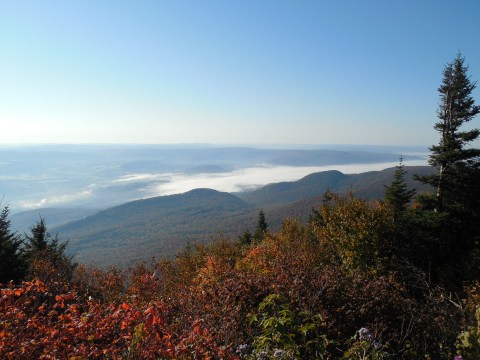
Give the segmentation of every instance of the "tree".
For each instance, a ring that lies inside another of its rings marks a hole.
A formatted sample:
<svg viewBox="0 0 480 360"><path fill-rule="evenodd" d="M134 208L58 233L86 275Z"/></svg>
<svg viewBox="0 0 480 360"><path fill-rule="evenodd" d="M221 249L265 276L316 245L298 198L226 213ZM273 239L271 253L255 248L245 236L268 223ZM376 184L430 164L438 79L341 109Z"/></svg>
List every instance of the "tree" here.
<svg viewBox="0 0 480 360"><path fill-rule="evenodd" d="M258 215L258 219L257 226L255 232L253 236L254 239L257 243L263 240L268 229L268 225L266 222L265 218L265 214L263 210L260 210Z"/></svg>
<svg viewBox="0 0 480 360"><path fill-rule="evenodd" d="M19 237L19 236L10 230L10 220L8 219L9 211L8 206L5 206L0 213L0 283L5 283L12 280L17 281L21 279L24 273L24 263L21 256L20 249L22 242Z"/></svg>
<svg viewBox="0 0 480 360"><path fill-rule="evenodd" d="M412 227L411 214L407 209L415 193L414 189L409 190L405 180L406 171L404 168L403 158L401 155L399 164L396 168L393 179L390 185L386 187L384 198L384 203L392 211L393 217L392 249L392 253L400 262L417 263L413 258L416 256L418 247L412 234Z"/></svg>
<svg viewBox="0 0 480 360"><path fill-rule="evenodd" d="M411 200L415 193L414 189L409 190L405 181L406 170L404 168L403 157L400 157L400 162L396 169L394 174L394 178L390 186L386 186L386 189L384 197L384 202L392 208L396 220L407 208Z"/></svg>
<svg viewBox="0 0 480 360"><path fill-rule="evenodd" d="M245 246L251 245L253 240L253 236L249 230L247 228L241 236L239 236L239 241L240 245Z"/></svg>
<svg viewBox="0 0 480 360"><path fill-rule="evenodd" d="M25 245L25 252L32 256L37 253L46 250L49 244L49 240L51 237L47 230L47 227L44 219L41 216L40 219L35 225L30 228L31 236L26 235L26 239L27 241Z"/></svg>
<svg viewBox="0 0 480 360"><path fill-rule="evenodd" d="M472 191L478 192L478 186L468 186L478 183L475 178L478 174L479 165L480 149L467 147L468 144L477 139L480 133L480 129L461 130L462 125L472 120L480 111L480 106L475 105L472 93L476 86L476 82L472 82L467 74L468 68L464 63L464 59L459 53L454 60L446 66L443 72L443 81L438 90L440 94L440 103L437 115L439 120L434 127L440 134L440 141L438 145L433 145L430 149L431 153L429 163L439 168L438 174L428 176L418 177L419 180L436 188L435 198L433 202L435 211L450 210L461 210L470 209L472 201L477 201L472 196Z"/></svg>
<svg viewBox="0 0 480 360"><path fill-rule="evenodd" d="M477 83L470 80L464 58L459 53L454 60L445 66L442 83L438 90L440 94L440 103L437 113L439 120L433 127L441 134L439 144L431 146L429 163L439 169L437 174L415 177L422 182L431 185L437 190L432 195L420 196L418 200L422 210L417 214L419 219L423 219L421 224L429 224L422 233L430 239L427 251L429 262L429 271L433 278L444 286L452 288L452 283L461 286L461 281L475 278L479 274L480 254L480 181L480 150L470 145L480 136L480 130L475 128L466 130L462 127L480 113L480 106L475 105L472 93Z"/></svg>
<svg viewBox="0 0 480 360"><path fill-rule="evenodd" d="M57 235L53 238L49 233L44 219L40 217L36 224L30 228L31 235L25 235L25 243L24 256L28 265L28 272L31 277L38 277L45 281L48 280L59 280L70 281L73 274L73 271L76 265L73 261L73 257L65 254L68 242L60 242Z"/></svg>
<svg viewBox="0 0 480 360"><path fill-rule="evenodd" d="M351 192L347 195L343 196L330 193L326 202L320 207L318 216L319 222L314 222L313 231L319 242L320 253L326 254L326 258L321 261L336 266L340 265L352 270L365 270L384 271L392 267L395 254L395 244L392 244L393 218L385 205L379 202L371 202L355 197Z"/></svg>

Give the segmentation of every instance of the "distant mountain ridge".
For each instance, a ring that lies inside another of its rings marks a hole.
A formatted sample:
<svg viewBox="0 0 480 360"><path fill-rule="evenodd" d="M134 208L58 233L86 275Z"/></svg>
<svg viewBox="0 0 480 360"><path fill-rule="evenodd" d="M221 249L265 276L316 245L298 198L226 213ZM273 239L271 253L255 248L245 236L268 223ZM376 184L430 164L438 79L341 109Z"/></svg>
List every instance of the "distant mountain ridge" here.
<svg viewBox="0 0 480 360"><path fill-rule="evenodd" d="M249 203L262 205L281 204L297 201L303 198L316 195L323 193L327 190L337 191L342 188L342 184L350 177L336 170L331 170L308 175L300 180L292 182L282 182L270 184L255 190L237 194L237 196Z"/></svg>
<svg viewBox="0 0 480 360"><path fill-rule="evenodd" d="M373 171L357 174L343 174L342 172L335 170L319 172L308 175L297 181L291 182L282 182L270 184L253 191L235 194L239 197L249 203L261 205L282 204L296 201L321 194L328 190L335 192L344 192L350 190L360 196L367 199L381 198L385 190L385 186L391 183L396 168L389 168L379 171ZM410 188L415 188L421 191L427 191L429 188L413 180L414 174L423 175L432 173L434 169L428 166L424 166L408 167L404 167L406 172L405 181Z"/></svg>
<svg viewBox="0 0 480 360"><path fill-rule="evenodd" d="M420 149L416 147L383 147L361 146L336 147L332 150L315 146L303 148L256 147L236 146L181 145L61 145L4 146L0 145L0 188L5 196L5 201L11 205L12 213L40 207L59 208L106 208L137 199L186 191L186 188L171 190L177 180L179 175L190 180L203 179L203 184L208 184L208 175L226 178L231 182L241 182L236 188L240 189L243 182L239 178L243 170L272 169L279 167L314 167L396 163L403 152L405 159L420 162L424 161L426 157L415 153ZM265 177L250 179L245 185L259 184L265 185ZM273 174L267 178L274 180Z"/></svg>
<svg viewBox="0 0 480 360"><path fill-rule="evenodd" d="M196 240L198 236L208 239L218 233L218 219L224 217L235 217L250 212L250 206L242 200L231 194L209 189L196 189L183 194L164 196L130 202L101 211L84 219L61 226L55 229L60 233L62 238L71 239L71 245L79 260L85 261L92 257L102 263L130 263L153 256L172 256L179 250L179 239L183 239L182 245L189 241ZM124 258L128 253L128 259Z"/></svg>
<svg viewBox="0 0 480 360"><path fill-rule="evenodd" d="M326 190L342 193L350 191L366 199L378 199L383 197L385 186L392 182L395 167L383 170L351 175L347 175L337 171L328 171L311 174L297 181L270 184L254 191L233 194L209 189L196 189L182 194L157 197L130 202L107 209L73 222L53 228L52 232L58 232L61 239L70 241L70 250L77 255L77 261L86 262L93 261L102 265L115 264L127 265L152 256L173 256L190 241L209 241L214 237L222 236L235 237L247 229L254 230L258 211L262 208L272 229L278 228L285 217L293 217L306 220L312 208L320 206L322 197ZM406 181L409 186L421 192L430 190L413 180L413 174L427 174L433 172L435 168L424 167L404 167L407 171Z"/></svg>
<svg viewBox="0 0 480 360"><path fill-rule="evenodd" d="M40 220L40 218L44 218L51 229L83 218L96 213L101 209L95 209L89 208L85 209L81 208L42 208L40 209L25 211L11 215L11 226L14 231L21 233L28 232L30 228L35 224L35 222Z"/></svg>

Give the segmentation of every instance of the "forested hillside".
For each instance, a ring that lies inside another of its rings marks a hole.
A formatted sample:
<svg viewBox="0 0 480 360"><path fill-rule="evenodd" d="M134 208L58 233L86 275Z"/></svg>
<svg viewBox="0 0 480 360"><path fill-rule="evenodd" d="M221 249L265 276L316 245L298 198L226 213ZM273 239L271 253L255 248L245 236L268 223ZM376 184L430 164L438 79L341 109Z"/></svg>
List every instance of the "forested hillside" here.
<svg viewBox="0 0 480 360"><path fill-rule="evenodd" d="M308 220L312 208L318 207L322 202L323 195L328 189L341 193L352 192L362 198L370 200L382 198L385 191L385 186L392 182L395 168L352 175L343 174L337 171L315 173L295 182L272 184L255 191L232 194L205 189L198 189L183 194L159 197L132 202L108 209L80 220L52 229L70 242L70 248L80 262L92 261L106 265L131 265L138 261L153 257L171 257L191 241L209 242L218 237L237 237L247 230L253 230L259 210L264 209L271 229L276 230L280 229L284 218L295 218L303 221ZM411 187L417 187L419 192L431 188L413 180L414 174L421 175L431 174L434 169L430 167L412 167L406 169L407 173L406 180Z"/></svg>
<svg viewBox="0 0 480 360"><path fill-rule="evenodd" d="M175 257L139 262L127 269L118 267L98 267L77 263L77 259L67 255L67 243L49 234L44 219L40 219L24 237L12 232L7 205L0 214L0 359L372 359L480 359L480 162L480 150L471 145L480 137L480 129L463 127L480 112L471 95L476 86L467 75L467 68L460 53L444 70L440 93L439 120L434 126L440 141L431 147L430 169L414 177L426 186L417 192L409 186L409 173L401 161L393 171L380 199L366 199L348 191L344 194L327 191L309 212L308 220L285 219L278 230L268 227L268 211L258 211L257 224L239 237L217 239L208 243L197 242L184 247ZM115 246L102 248L92 240L84 244L105 254L123 245L121 224L131 222L135 234L149 223L154 224L164 218L178 218L169 232L177 229L196 229L196 221L209 216L212 233L214 223L222 223L225 214L249 214L253 205L231 194L205 189L199 189L185 194L138 201L107 210L68 226L100 231L100 224L110 224L106 232ZM277 212L282 207L272 194L286 192L289 201L308 193L312 181L318 177L342 181L349 178L338 172L310 175L296 184L281 184L264 189L263 196ZM137 240L118 253L128 258L135 248L154 249L137 234ZM375 174L368 174L367 183L374 184ZM165 231L160 222L154 232ZM288 205L298 209L302 201Z"/></svg>
<svg viewBox="0 0 480 360"><path fill-rule="evenodd" d="M86 208L88 209L80 208L40 208L40 209L25 211L11 215L10 217L12 229L20 233L28 232L30 227L41 217L47 219L50 228L55 228L73 221L75 221L96 213L101 209Z"/></svg>
<svg viewBox="0 0 480 360"><path fill-rule="evenodd" d="M393 179L395 168L390 168L380 171L373 171L356 174L344 174L336 170L316 173L307 176L295 182L288 182L276 183L268 185L256 190L237 194L242 199L250 203L262 206L274 204L284 204L320 195L329 190L340 193L351 191L361 197L370 200L382 198L385 190L385 186L391 183ZM419 192L424 192L432 189L414 180L414 175L426 175L436 171L432 167L426 167L417 166L415 167L405 167L406 174L405 179L406 184L411 188L415 188Z"/></svg>

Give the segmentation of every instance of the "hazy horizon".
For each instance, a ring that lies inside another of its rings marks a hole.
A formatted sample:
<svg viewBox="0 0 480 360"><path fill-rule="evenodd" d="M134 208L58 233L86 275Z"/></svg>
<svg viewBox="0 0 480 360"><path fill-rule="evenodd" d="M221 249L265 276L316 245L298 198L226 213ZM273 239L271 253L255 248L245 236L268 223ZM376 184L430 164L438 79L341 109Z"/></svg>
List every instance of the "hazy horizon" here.
<svg viewBox="0 0 480 360"><path fill-rule="evenodd" d="M45 208L95 208L102 209L107 207L119 205L126 202L160 196L166 196L184 193L194 189L207 188L223 192L234 192L251 191L272 183L281 182L295 181L313 173L332 170L337 170L346 174L354 174L372 171L379 171L398 165L398 161L394 162L365 164L334 165L313 167L274 166L270 167L255 167L219 174L202 174L190 175L179 173L131 174L131 177L116 179L111 182L136 183L152 182L141 189L145 196L133 197L124 201L114 202L105 207L100 205L77 205L92 196L96 186L88 186L83 190L73 193L48 197L31 201L22 201L11 207L12 213ZM405 161L405 166L419 166L428 165L427 159L421 160Z"/></svg>
<svg viewBox="0 0 480 360"><path fill-rule="evenodd" d="M210 147L217 148L233 148L237 147L246 148L269 149L327 149L331 150L368 149L371 151L408 149L407 150L417 149L423 152L428 150L429 144L420 144L404 145L396 143L371 144L367 143L308 143L304 144L296 143L273 143L271 144L253 143L178 143L174 142L170 143L97 143L93 142L71 143L63 142L49 143L34 142L30 143L0 143L0 148L26 148L37 147L42 148L57 147L66 147L70 148L83 147L114 147L118 146L123 147L138 147L142 148L149 147L170 148L174 149L183 148L206 148Z"/></svg>
<svg viewBox="0 0 480 360"><path fill-rule="evenodd" d="M0 190L5 202L11 206L12 212L48 207L103 208L142 198L182 193L197 188L209 188L220 191L235 192L255 189L273 182L294 181L315 172L330 170L338 170L348 174L383 169L397 165L401 154L406 165L427 165L427 153L424 147L348 145L329 146L319 144L308 149L244 147L165 145L45 145L0 147Z"/></svg>

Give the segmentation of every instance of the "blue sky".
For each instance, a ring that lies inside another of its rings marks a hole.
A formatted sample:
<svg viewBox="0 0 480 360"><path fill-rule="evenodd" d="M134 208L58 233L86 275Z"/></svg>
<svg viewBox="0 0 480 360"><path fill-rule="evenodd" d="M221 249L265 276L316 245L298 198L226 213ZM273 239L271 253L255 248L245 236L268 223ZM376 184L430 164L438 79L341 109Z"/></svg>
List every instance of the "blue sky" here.
<svg viewBox="0 0 480 360"><path fill-rule="evenodd" d="M0 144L17 143L205 143L228 144L364 144L429 145L438 141L438 136L433 129L443 68L460 50L465 57L473 80L480 80L480 1L409 0L405 1L289 1L283 0L181 1L92 1L0 1ZM473 96L480 102L480 93L478 88ZM478 117L473 126L480 127Z"/></svg>

